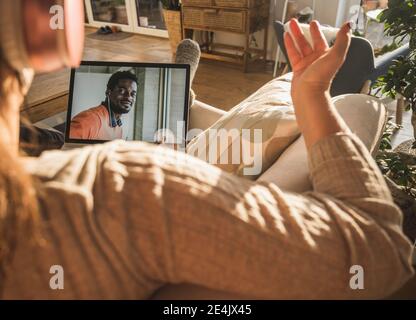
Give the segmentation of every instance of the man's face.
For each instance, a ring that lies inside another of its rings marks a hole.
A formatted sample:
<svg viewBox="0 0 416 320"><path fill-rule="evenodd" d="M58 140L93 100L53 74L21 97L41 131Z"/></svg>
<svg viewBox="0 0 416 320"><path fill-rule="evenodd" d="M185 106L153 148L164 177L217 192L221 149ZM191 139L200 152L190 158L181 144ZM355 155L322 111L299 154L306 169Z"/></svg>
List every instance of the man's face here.
<svg viewBox="0 0 416 320"><path fill-rule="evenodd" d="M126 114L130 112L134 105L136 100L137 88L137 84L133 80L127 79L120 79L114 89L108 91L111 104L111 108L114 113L119 114Z"/></svg>

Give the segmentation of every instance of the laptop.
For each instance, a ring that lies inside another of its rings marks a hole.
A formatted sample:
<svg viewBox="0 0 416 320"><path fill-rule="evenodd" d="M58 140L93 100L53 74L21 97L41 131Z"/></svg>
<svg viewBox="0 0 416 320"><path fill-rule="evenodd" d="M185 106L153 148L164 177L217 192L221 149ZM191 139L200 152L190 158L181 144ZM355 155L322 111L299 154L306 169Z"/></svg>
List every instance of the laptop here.
<svg viewBox="0 0 416 320"><path fill-rule="evenodd" d="M79 67L71 70L70 86L67 113L67 120L65 126L65 139L64 150L115 140L140 141L165 145L184 150L186 143L186 133L188 129L189 112L190 66L185 64L112 62L82 61Z"/></svg>

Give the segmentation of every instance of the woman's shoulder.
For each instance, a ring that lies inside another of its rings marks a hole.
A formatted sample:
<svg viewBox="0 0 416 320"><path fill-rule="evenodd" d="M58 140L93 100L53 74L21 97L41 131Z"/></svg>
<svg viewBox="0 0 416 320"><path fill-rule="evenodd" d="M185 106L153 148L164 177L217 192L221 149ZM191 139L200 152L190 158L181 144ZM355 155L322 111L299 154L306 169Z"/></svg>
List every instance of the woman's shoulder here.
<svg viewBox="0 0 416 320"><path fill-rule="evenodd" d="M71 181L76 181L81 176L85 177L91 175L96 175L100 167L110 159L115 159L119 158L119 154L126 150L133 152L139 152L144 149L153 148L150 144L139 142L127 142L120 140L110 142L82 147L69 150L58 150L46 151L36 158L24 158L23 163L26 170L34 177L44 182L50 181L67 183Z"/></svg>
<svg viewBox="0 0 416 320"><path fill-rule="evenodd" d="M193 168L208 166L200 160L185 154L184 152L176 152L169 148L142 142L129 142L118 140L110 142L66 151L57 150L44 152L39 158L31 158L25 159L24 164L27 171L33 176L44 183L62 183L67 185L74 184L92 184L96 177L104 174L131 171L137 170L137 167L150 167L155 166L163 170L172 171L181 171L185 168L195 167ZM211 170L216 170L212 166ZM204 167L204 170L210 170Z"/></svg>

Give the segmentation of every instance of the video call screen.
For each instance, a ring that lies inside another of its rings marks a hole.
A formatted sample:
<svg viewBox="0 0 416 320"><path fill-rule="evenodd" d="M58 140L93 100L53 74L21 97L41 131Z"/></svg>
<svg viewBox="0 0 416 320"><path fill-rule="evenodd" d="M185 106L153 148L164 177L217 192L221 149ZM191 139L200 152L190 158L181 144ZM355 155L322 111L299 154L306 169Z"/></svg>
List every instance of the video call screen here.
<svg viewBox="0 0 416 320"><path fill-rule="evenodd" d="M175 139L176 143L182 144L185 140L187 113L188 108L187 103L189 91L187 66L173 65L160 67L156 65L135 67L129 66L87 65L83 64L71 74L71 90L67 126L67 137L70 141L97 142L121 139L129 141L144 141L159 144L161 139Z"/></svg>

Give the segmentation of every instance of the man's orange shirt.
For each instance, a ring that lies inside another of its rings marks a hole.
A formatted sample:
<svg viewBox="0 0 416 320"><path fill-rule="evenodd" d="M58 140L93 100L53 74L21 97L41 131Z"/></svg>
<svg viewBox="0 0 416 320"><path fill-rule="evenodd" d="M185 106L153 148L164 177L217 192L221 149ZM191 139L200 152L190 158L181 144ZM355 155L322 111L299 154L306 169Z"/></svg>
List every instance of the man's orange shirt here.
<svg viewBox="0 0 416 320"><path fill-rule="evenodd" d="M70 138L73 139L96 140L114 140L122 138L122 127L119 125L112 126L110 116L108 109L105 105L101 105L82 112L77 115L72 119L70 127Z"/></svg>

